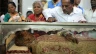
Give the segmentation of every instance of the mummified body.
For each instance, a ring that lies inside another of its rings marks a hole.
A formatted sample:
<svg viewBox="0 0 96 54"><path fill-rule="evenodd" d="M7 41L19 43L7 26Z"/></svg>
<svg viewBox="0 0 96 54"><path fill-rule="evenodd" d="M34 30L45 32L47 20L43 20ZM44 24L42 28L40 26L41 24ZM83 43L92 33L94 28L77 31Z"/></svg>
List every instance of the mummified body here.
<svg viewBox="0 0 96 54"><path fill-rule="evenodd" d="M32 33L27 30L21 30L23 31L18 31L14 34L16 35L15 40L15 44L18 46L28 46L31 42L32 44L32 40L33 42L35 38L34 37Z"/></svg>

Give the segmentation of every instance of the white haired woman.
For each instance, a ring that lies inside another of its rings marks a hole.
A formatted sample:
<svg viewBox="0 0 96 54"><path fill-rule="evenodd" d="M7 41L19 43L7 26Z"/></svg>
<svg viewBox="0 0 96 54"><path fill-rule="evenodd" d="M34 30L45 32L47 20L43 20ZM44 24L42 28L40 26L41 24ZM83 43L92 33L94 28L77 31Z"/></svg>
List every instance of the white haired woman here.
<svg viewBox="0 0 96 54"><path fill-rule="evenodd" d="M44 21L42 22L46 21L46 20L43 14L42 15L43 7L43 3L42 5L41 1L35 1L33 4L33 11L34 13L28 16L28 21L36 22L39 21L39 22ZM30 20L29 21L29 19L30 19Z"/></svg>

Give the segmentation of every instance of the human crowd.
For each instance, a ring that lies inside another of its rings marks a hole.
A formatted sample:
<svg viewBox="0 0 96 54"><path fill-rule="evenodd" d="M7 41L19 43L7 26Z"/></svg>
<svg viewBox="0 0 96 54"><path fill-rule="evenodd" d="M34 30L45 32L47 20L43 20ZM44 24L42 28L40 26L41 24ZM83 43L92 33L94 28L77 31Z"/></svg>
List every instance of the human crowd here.
<svg viewBox="0 0 96 54"><path fill-rule="evenodd" d="M35 1L32 5L33 11L27 11L26 16L25 18L20 12L19 14L16 10L16 4L13 2L9 2L8 5L8 12L5 14L3 14L0 16L1 22L74 22L85 23L92 22L96 22L96 0L90 0L91 5L91 9L89 11L89 9L87 10L83 10L85 9L79 6L79 5L81 1L82 0L52 0L47 2L46 0L43 0L39 1Z"/></svg>

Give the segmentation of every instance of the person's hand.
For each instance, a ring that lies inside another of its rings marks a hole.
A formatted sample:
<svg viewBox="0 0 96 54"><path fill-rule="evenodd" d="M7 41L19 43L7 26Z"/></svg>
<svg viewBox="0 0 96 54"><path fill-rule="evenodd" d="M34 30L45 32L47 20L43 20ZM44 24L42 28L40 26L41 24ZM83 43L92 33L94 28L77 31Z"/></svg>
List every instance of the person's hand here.
<svg viewBox="0 0 96 54"><path fill-rule="evenodd" d="M20 19L20 16L16 15L18 16L13 16L12 18L14 19L12 20L16 20Z"/></svg>
<svg viewBox="0 0 96 54"><path fill-rule="evenodd" d="M51 17L49 17L47 21L48 22L56 22L57 20L55 18Z"/></svg>
<svg viewBox="0 0 96 54"><path fill-rule="evenodd" d="M87 21L81 21L80 19L79 23L87 23Z"/></svg>
<svg viewBox="0 0 96 54"><path fill-rule="evenodd" d="M11 18L7 21L10 22L14 21L13 18Z"/></svg>
<svg viewBox="0 0 96 54"><path fill-rule="evenodd" d="M28 18L27 19L26 17L25 22L32 22L32 20Z"/></svg>

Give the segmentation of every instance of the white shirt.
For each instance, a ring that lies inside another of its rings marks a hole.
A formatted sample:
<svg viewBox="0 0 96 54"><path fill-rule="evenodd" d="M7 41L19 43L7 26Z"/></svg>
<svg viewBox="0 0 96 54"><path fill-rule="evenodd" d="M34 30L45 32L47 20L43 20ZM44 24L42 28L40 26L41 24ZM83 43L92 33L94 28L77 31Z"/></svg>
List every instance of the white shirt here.
<svg viewBox="0 0 96 54"><path fill-rule="evenodd" d="M92 9L88 10L85 10L84 17L86 18L87 22L96 22L96 11L95 9L94 13Z"/></svg>
<svg viewBox="0 0 96 54"><path fill-rule="evenodd" d="M56 7L52 9L47 9L43 11L43 13L46 19L48 19L48 18L53 16L54 17L57 19L57 22L75 22L82 21L86 21L83 16L82 14L82 10L76 7L73 7L73 12L72 13L68 15L69 14L64 14L64 13L61 7Z"/></svg>
<svg viewBox="0 0 96 54"><path fill-rule="evenodd" d="M1 16L0 18L1 22L4 22L4 19L5 15L4 14L2 15Z"/></svg>

